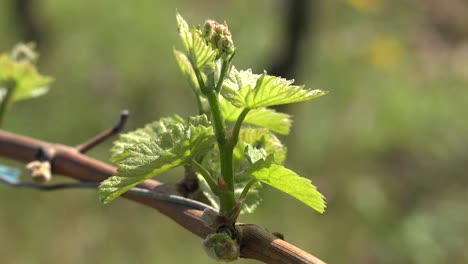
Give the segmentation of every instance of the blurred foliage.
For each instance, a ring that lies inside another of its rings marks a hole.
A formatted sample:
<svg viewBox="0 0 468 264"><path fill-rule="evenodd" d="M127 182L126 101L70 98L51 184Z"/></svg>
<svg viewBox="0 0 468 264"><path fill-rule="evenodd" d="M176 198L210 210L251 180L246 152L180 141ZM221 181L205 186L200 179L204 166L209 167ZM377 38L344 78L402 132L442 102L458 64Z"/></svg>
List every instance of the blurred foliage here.
<svg viewBox="0 0 468 264"><path fill-rule="evenodd" d="M14 47L10 53L0 53L0 127L7 108L13 103L13 102L37 97L45 94L48 90L48 84L52 83L52 78L40 75L37 71L34 64L37 59L38 55L35 53L33 45L19 44Z"/></svg>
<svg viewBox="0 0 468 264"><path fill-rule="evenodd" d="M468 124L467 112L468 98L468 24L458 23L465 13L460 13L466 6L462 0L444 1L444 8L437 7L437 1L343 0L320 2L320 16L309 23L318 23L317 30L302 47L297 82L330 91L329 95L319 100L286 108L295 117L291 135L284 139L289 148L289 167L311 178L328 200L328 211L323 215L316 214L286 195L280 195L270 188L265 188L265 201L254 215L242 217L240 221L255 223L285 234L286 239L332 263L468 263L468 211L465 204L467 198ZM3 126L7 130L54 142L76 145L115 122L121 109L128 108L131 114L128 130L176 112L186 116L196 111L196 105L184 78L178 71L171 49L177 42L174 14L176 7L191 21L204 21L207 17L228 21L239 51L235 60L240 69L252 67L256 73L266 68L279 47L276 39L282 39L280 12L284 9L280 1L130 1L126 0L80 1L34 1L34 12L49 34L38 47L41 53L39 69L56 80L49 94L34 101L19 102L9 113ZM71 191L44 193L0 187L0 255L3 263L212 263L201 249L200 240L152 210L121 200L107 206L100 205L94 191ZM14 19L13 0L0 0L0 50L5 51L22 40L21 26ZM109 142L90 153L94 157L108 161ZM162 179L174 181L182 171L175 171ZM239 263L254 263L242 259Z"/></svg>

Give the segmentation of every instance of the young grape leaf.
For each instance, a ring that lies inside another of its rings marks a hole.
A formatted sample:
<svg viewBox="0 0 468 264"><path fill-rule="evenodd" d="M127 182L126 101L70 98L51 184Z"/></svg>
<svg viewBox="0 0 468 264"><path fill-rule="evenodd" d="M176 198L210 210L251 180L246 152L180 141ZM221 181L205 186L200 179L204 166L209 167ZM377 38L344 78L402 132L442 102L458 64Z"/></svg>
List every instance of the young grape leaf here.
<svg viewBox="0 0 468 264"><path fill-rule="evenodd" d="M114 141L113 146L111 149L112 156L111 157L111 161L115 163L119 162L127 156L126 152L132 147L138 144L138 143L153 140L159 140L161 134L168 132L169 127L178 124L183 124L185 123L184 119L179 116L175 115L173 117L163 118L158 121L148 124L144 127L131 132L119 135L119 140Z"/></svg>
<svg viewBox="0 0 468 264"><path fill-rule="evenodd" d="M190 118L186 121L176 117L172 119L164 119L160 122L156 122L140 130L133 132L121 137L121 143L114 144L114 158L117 162L118 167L116 175L113 176L102 182L99 188L100 199L104 204L108 203L129 189L135 186L143 181L167 170L185 164L190 163L192 159L206 153L212 148L216 141L213 129L206 116L204 115Z"/></svg>
<svg viewBox="0 0 468 264"><path fill-rule="evenodd" d="M243 122L266 128L281 135L285 135L289 134L292 123L291 116L287 114L278 112L272 109L264 108L251 109L245 118ZM220 99L220 104L226 121L235 122L242 111L242 109L238 108L233 105L228 101L224 99Z"/></svg>
<svg viewBox="0 0 468 264"><path fill-rule="evenodd" d="M257 80L262 76L259 74L254 74L251 69L243 70L237 70L237 68L233 66L231 69L230 73L223 84L223 96L227 98L232 98L233 100L236 95L237 91L243 88L248 86L255 87Z"/></svg>
<svg viewBox="0 0 468 264"><path fill-rule="evenodd" d="M185 20L177 11L176 13L176 17L178 30L179 36L181 39L183 43L186 50L190 50L190 45L192 37L191 34L190 29L187 22Z"/></svg>
<svg viewBox="0 0 468 264"><path fill-rule="evenodd" d="M293 80L287 80L279 77L267 75L265 72L261 75L253 74L251 70L243 71L239 71L233 67L231 70L230 74L223 85L222 94L224 97L234 105L238 107L252 109L277 105L300 102L317 98L327 93L323 91L307 89L302 86L298 86L292 85Z"/></svg>
<svg viewBox="0 0 468 264"><path fill-rule="evenodd" d="M27 59L21 58L13 58L12 55L18 53L18 49L20 49L35 54L31 47L23 44L20 44L15 47L11 55L7 54L0 54L0 104L4 98L4 95L8 92L7 89L13 89L10 102L12 102L37 97L45 94L48 90L47 86L54 80L50 77L39 74L33 62ZM7 87L7 83L12 83L14 87Z"/></svg>
<svg viewBox="0 0 468 264"><path fill-rule="evenodd" d="M184 77L186 78L190 85L193 90L197 96L200 96L201 94L200 88L193 69L191 64L189 60L185 54L175 49L173 51L179 66L182 72Z"/></svg>
<svg viewBox="0 0 468 264"><path fill-rule="evenodd" d="M241 130L239 136L239 143L235 146L233 154L234 159L234 163L237 164L245 159L245 150L248 145L256 149L264 150L266 156L273 155L276 163L281 164L285 161L287 149L281 142L272 132L267 129L263 128L245 128Z"/></svg>
<svg viewBox="0 0 468 264"><path fill-rule="evenodd" d="M294 172L274 162L273 156L270 156L265 159L262 159L251 165L244 173L245 177L251 176L258 180L282 191L294 197L322 214L326 207L323 195L318 192L316 188L309 179L301 177Z"/></svg>
<svg viewBox="0 0 468 264"><path fill-rule="evenodd" d="M218 52L212 48L204 39L200 30L196 28L189 28L187 23L179 13L177 13L176 16L179 34L180 38L181 38L187 53L187 56L192 65L196 69L201 69L206 66L210 66L214 61Z"/></svg>
<svg viewBox="0 0 468 264"><path fill-rule="evenodd" d="M250 145L251 144L246 144L244 154L247 160L250 164L253 164L262 159L265 159L266 157L266 153L265 149L261 148L255 148Z"/></svg>

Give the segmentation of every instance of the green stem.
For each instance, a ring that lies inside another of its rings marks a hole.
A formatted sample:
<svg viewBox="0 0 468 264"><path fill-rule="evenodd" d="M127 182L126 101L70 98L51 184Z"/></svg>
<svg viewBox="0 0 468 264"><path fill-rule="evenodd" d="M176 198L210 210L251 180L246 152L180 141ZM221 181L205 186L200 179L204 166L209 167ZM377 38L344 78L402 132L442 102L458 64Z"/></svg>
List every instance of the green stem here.
<svg viewBox="0 0 468 264"><path fill-rule="evenodd" d="M195 160L192 160L191 164L193 168L195 168L197 172L201 174L206 181L210 187L210 188L215 195L218 195L219 193L216 183L209 172L199 163Z"/></svg>
<svg viewBox="0 0 468 264"><path fill-rule="evenodd" d="M247 183L237 201L236 205L229 216L230 221L235 222L239 215L241 211L245 200L251 187L257 182L257 179L253 178Z"/></svg>
<svg viewBox="0 0 468 264"><path fill-rule="evenodd" d="M1 100L0 105L0 127L2 126L5 113L8 105L9 105L12 98L12 96L16 86L16 82L13 80L9 80L11 81L6 81L3 83L6 89L6 93L4 96L3 100Z"/></svg>
<svg viewBox="0 0 468 264"><path fill-rule="evenodd" d="M206 114L203 109L203 105L200 97L196 92L194 92L197 102L197 106L199 114L200 115Z"/></svg>
<svg viewBox="0 0 468 264"><path fill-rule="evenodd" d="M225 77L228 73L229 72L231 67L231 63L236 53L236 50L234 50L234 51L231 55L228 60L223 60L223 65L222 65L220 77L216 86L215 90L219 93L222 85L224 81Z"/></svg>
<svg viewBox="0 0 468 264"><path fill-rule="evenodd" d="M212 91L207 94L207 96L210 106L212 113L215 131L220 152L221 170L222 176L227 185L229 190L234 191L232 172L232 152L229 147L229 142L227 138L224 118L223 117L221 108L219 103L218 94L214 91Z"/></svg>
<svg viewBox="0 0 468 264"><path fill-rule="evenodd" d="M202 99L200 94L199 93L196 89L197 88L192 87L192 90L194 95L197 102L197 106L199 114L200 115L204 114L208 115L203 107ZM197 81L201 82L200 81L200 80ZM198 79L198 75L197 78Z"/></svg>
<svg viewBox="0 0 468 264"><path fill-rule="evenodd" d="M194 71L198 81L201 90L207 98L209 103L213 119L214 127L220 153L220 163L222 178L226 184L226 186L218 185L219 195L221 208L220 209L221 213L227 215L230 213L236 204L236 199L234 193L233 166L232 168L232 147L231 149L226 134L225 122L219 102L218 94L214 88L215 87L205 87L200 70L194 67ZM224 77L225 73L220 78L220 82Z"/></svg>
<svg viewBox="0 0 468 264"><path fill-rule="evenodd" d="M215 88L216 92L219 93L222 85L224 81L224 79L226 75L229 64L229 61L224 61L222 65L220 76L220 77L217 84Z"/></svg>
<svg viewBox="0 0 468 264"><path fill-rule="evenodd" d="M242 126L242 124L245 118L249 112L251 110L248 108L244 108L243 110L237 119L235 125L233 129L231 141L231 146L233 149L236 145L238 141L240 130Z"/></svg>
<svg viewBox="0 0 468 264"><path fill-rule="evenodd" d="M193 67L195 68L193 68L198 82L200 87L200 89L204 95L205 94L208 92L206 88L205 87L203 79L201 73L198 68Z"/></svg>
<svg viewBox="0 0 468 264"><path fill-rule="evenodd" d="M235 55L235 49L234 51L230 57L229 60L223 60L223 62L221 70L219 79L217 84L215 88L216 92L219 93L224 80L230 69L231 63Z"/></svg>
<svg viewBox="0 0 468 264"><path fill-rule="evenodd" d="M220 153L220 157L221 175L226 185L227 186L219 186L220 193L219 197L221 206L220 210L222 214L228 215L232 210L236 203L234 192L234 185L232 161L233 153L226 135L225 123L219 102L218 94L213 90L206 94L209 102L213 118L214 126Z"/></svg>

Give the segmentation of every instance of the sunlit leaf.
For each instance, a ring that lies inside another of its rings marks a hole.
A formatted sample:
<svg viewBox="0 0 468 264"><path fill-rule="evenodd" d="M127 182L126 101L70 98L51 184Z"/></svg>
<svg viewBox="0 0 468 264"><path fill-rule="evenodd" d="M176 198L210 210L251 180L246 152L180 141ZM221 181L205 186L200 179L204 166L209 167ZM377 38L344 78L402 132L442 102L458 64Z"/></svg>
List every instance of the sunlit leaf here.
<svg viewBox="0 0 468 264"><path fill-rule="evenodd" d="M39 74L32 60L38 56L30 46L23 44L19 44L14 49L11 54L0 54L0 103L4 99L7 92L12 92L10 103L16 101L37 97L45 94L48 90L48 85L54 80L50 77ZM30 59L26 57L24 58L19 55L26 52L30 55L35 57ZM6 87L11 83L14 87ZM7 89L12 89L11 91L7 91Z"/></svg>
<svg viewBox="0 0 468 264"><path fill-rule="evenodd" d="M178 27L179 35L183 42L189 60L194 68L198 69L202 69L203 67L213 63L216 57L217 52L205 41L200 30L196 28L189 28L187 23L178 12L176 15Z"/></svg>
<svg viewBox="0 0 468 264"><path fill-rule="evenodd" d="M119 140L114 141L113 146L111 149L112 156L111 157L111 161L115 163L119 162L127 156L126 151L133 147L141 142L144 142L152 140L159 140L160 136L168 131L171 126L178 124L184 124L184 119L176 115L172 117L163 118L158 121L148 124L144 127L128 133L120 134L119 136Z"/></svg>
<svg viewBox="0 0 468 264"><path fill-rule="evenodd" d="M248 162L251 164L255 163L260 160L266 158L266 151L262 148L255 148L250 145L247 145L245 149L244 154Z"/></svg>
<svg viewBox="0 0 468 264"><path fill-rule="evenodd" d="M186 78L189 83L191 87L197 95L201 94L199 85L193 69L191 64L189 60L185 54L175 49L173 51L179 66L182 72L184 77Z"/></svg>
<svg viewBox="0 0 468 264"><path fill-rule="evenodd" d="M176 13L176 17L178 30L179 36L181 39L183 43L186 50L189 50L190 48L190 42L192 38L191 34L190 29L187 22L185 20L177 11Z"/></svg>
<svg viewBox="0 0 468 264"><path fill-rule="evenodd" d="M317 98L327 93L323 91L307 89L302 86L298 86L292 85L293 80L287 80L279 77L267 75L266 73L261 75L253 74L251 70L243 71L237 71L234 67L225 83L224 82L222 93L224 97L237 107L253 109L263 107L300 102Z"/></svg>
<svg viewBox="0 0 468 264"><path fill-rule="evenodd" d="M273 155L276 163L281 164L285 161L287 149L275 135L267 129L263 128L245 128L241 130L239 136L239 142L234 149L233 155L235 163L241 162L245 157L245 148L249 145L257 149L263 149L265 153L265 156Z"/></svg>
<svg viewBox="0 0 468 264"><path fill-rule="evenodd" d="M223 84L223 89L222 87L221 93L223 96L225 98L237 107L241 108L245 106L241 102L237 102L238 98L238 91L245 87L255 87L257 81L261 75L253 74L251 69L245 70L238 70L233 66L229 74L225 80Z"/></svg>
<svg viewBox="0 0 468 264"><path fill-rule="evenodd" d="M282 135L286 135L289 134L292 123L291 116L287 114L278 112L272 109L264 108L259 108L249 111L243 122L251 124L258 126L267 128L272 131ZM223 98L220 102L223 113L226 120L230 122L235 122L242 111L242 109L234 106L228 101Z"/></svg>
<svg viewBox="0 0 468 264"><path fill-rule="evenodd" d="M213 129L205 115L182 120L177 117L156 122L142 129L127 134L120 139L121 143L114 144L114 158L117 162L118 169L115 175L102 182L99 188L100 199L104 203L108 203L129 189L145 180L170 169L191 162L192 158L195 158L209 151L213 146L216 140L214 134Z"/></svg>
<svg viewBox="0 0 468 264"><path fill-rule="evenodd" d="M244 173L245 176L251 176L258 180L284 192L292 196L319 212L323 213L326 207L323 195L318 192L316 188L309 179L301 177L294 172L286 168L282 165L275 163L273 157L271 155L266 159L260 160L250 166Z"/></svg>

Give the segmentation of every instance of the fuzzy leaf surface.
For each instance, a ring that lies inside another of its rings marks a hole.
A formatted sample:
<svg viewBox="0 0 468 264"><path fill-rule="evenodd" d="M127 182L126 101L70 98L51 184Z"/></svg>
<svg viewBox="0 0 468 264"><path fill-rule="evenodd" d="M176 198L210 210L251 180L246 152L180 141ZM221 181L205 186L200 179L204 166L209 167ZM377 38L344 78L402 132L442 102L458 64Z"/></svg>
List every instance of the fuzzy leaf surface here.
<svg viewBox="0 0 468 264"><path fill-rule="evenodd" d="M178 124L182 124L186 121L179 116L175 115L172 117L163 118L158 121L148 124L144 127L131 132L125 133L119 135L119 140L114 141L113 146L111 149L112 154L111 159L112 162L116 163L127 157L127 152L133 147L142 142L154 140L160 140L161 135L167 132L171 126Z"/></svg>
<svg viewBox="0 0 468 264"><path fill-rule="evenodd" d="M114 153L113 158L117 163L118 169L115 175L102 182L99 188L100 199L104 203L108 203L129 189L149 178L175 167L188 163L194 158L209 151L213 146L216 140L213 129L206 116L202 115L184 120L179 117L167 118L149 125L142 129L124 135L120 138L119 142L114 145Z"/></svg>

